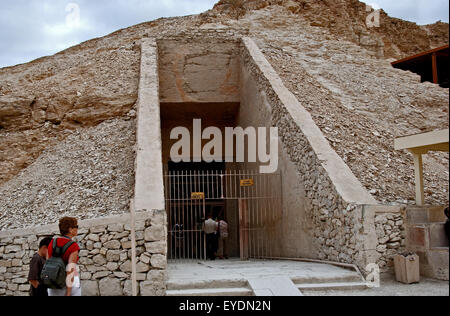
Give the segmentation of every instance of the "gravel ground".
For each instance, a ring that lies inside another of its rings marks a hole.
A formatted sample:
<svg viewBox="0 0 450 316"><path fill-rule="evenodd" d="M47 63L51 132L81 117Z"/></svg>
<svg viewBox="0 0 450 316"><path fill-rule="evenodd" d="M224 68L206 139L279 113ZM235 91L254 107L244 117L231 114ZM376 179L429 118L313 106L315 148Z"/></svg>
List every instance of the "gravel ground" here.
<svg viewBox="0 0 450 316"><path fill-rule="evenodd" d="M376 288L363 290L337 291L301 291L306 296L449 296L449 282L445 281L423 278L419 284L414 284L408 285L397 282L394 275L390 274L381 274L381 288Z"/></svg>
<svg viewBox="0 0 450 316"><path fill-rule="evenodd" d="M62 216L73 216L81 220L121 214L129 212L129 203L134 193L134 164L135 124L134 120L115 119L103 123L95 127L78 130L57 145L47 150L30 166L13 179L0 187L0 230L6 230L32 227L55 223Z"/></svg>

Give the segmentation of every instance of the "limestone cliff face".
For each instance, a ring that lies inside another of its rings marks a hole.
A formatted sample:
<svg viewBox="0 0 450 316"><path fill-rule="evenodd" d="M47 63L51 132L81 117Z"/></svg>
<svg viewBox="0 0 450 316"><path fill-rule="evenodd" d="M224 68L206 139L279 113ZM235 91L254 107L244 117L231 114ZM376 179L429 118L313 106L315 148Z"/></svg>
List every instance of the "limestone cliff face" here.
<svg viewBox="0 0 450 316"><path fill-rule="evenodd" d="M220 0L212 11L225 13L232 17L240 17L253 11L276 5L281 6L308 21L312 25L326 29L331 33L369 49L384 57L398 59L448 44L449 38L449 23L436 22L435 24L420 26L412 22L390 17L382 9L379 18L379 27L368 27L367 20L372 11L367 8L366 4L356 0L251 0L247 1L239 0Z"/></svg>
<svg viewBox="0 0 450 316"><path fill-rule="evenodd" d="M337 151L368 190L378 189L380 200L395 201L407 192L413 192L413 174L409 177L410 159L406 153L395 153L395 157L381 158L376 153L392 152L392 137L412 133L448 127L448 91L429 84L421 84L416 76L392 68L387 60L379 57L398 58L448 43L448 24L441 23L425 26L391 18L382 12L380 28L367 28L365 24L367 14L365 4L355 0L335 0L271 1L257 0L243 1L221 0L213 9L199 15L156 20L120 30L104 37L91 40L48 57L44 57L29 63L0 69L0 187L15 177L36 161L43 152L61 142L75 130L82 132L110 119L121 118L132 119L135 115L133 108L136 102L139 80L140 40L147 36L163 39L170 37L191 39L193 35L202 38L203 32L222 40L228 40L227 32L253 37L288 87L308 109ZM428 176L434 196L430 203L447 203L448 157L433 157L433 167ZM391 170L401 171L403 179L399 180ZM386 133L371 132L376 126ZM392 177L391 184L384 186L387 177Z"/></svg>

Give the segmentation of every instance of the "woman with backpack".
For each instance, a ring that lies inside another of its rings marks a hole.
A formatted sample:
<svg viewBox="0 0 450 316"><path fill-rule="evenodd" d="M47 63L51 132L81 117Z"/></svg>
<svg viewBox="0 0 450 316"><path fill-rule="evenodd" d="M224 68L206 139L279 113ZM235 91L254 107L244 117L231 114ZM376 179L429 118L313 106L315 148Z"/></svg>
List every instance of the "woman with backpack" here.
<svg viewBox="0 0 450 316"><path fill-rule="evenodd" d="M49 287L48 292L49 296L81 296L81 291L80 278L76 266L79 259L78 255L79 255L80 248L78 244L72 240L78 233L78 224L76 218L64 217L59 222L59 226L61 237L54 238L48 247L48 258L42 272L42 278L45 284Z"/></svg>

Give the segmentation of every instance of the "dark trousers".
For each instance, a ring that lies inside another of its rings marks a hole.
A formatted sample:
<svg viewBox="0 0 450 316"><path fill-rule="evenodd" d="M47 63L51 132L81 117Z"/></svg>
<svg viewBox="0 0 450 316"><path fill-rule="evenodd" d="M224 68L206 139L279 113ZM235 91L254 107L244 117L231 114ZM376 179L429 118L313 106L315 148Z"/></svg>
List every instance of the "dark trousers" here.
<svg viewBox="0 0 450 316"><path fill-rule="evenodd" d="M45 297L47 297L48 296L47 287L43 286L44 285L39 285L38 288L34 288L31 284L30 286L30 290L29 292L30 296Z"/></svg>
<svg viewBox="0 0 450 316"><path fill-rule="evenodd" d="M218 235L214 233L210 233L212 234L206 234L206 251L207 259L215 260L215 253L217 252L218 244L218 239L217 237Z"/></svg>

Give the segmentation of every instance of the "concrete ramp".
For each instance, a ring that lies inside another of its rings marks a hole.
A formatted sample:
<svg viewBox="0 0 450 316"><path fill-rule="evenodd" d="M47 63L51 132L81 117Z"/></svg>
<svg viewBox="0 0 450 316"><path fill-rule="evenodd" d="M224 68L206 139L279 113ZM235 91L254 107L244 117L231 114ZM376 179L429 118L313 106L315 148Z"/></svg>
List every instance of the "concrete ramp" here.
<svg viewBox="0 0 450 316"><path fill-rule="evenodd" d="M179 262L177 261L169 261L168 269L167 296L303 296L302 291L315 291L333 289L345 290L367 288L361 275L355 271L327 264L278 260L255 260L241 261L237 259L229 260Z"/></svg>
<svg viewBox="0 0 450 316"><path fill-rule="evenodd" d="M295 285L290 278L283 276L278 277L263 278L253 279L248 279L248 283L253 291L255 296L303 296L299 289Z"/></svg>

